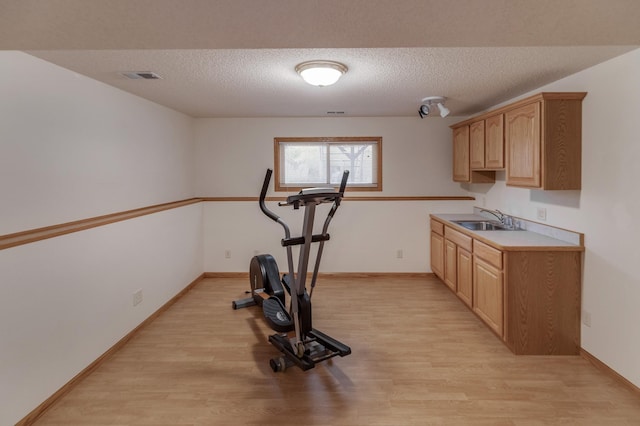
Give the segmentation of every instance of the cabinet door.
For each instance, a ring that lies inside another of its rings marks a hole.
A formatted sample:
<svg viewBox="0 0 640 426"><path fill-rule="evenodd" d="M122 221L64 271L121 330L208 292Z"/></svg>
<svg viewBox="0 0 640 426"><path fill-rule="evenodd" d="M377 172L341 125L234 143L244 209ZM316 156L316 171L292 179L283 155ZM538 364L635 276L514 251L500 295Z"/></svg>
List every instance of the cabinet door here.
<svg viewBox="0 0 640 426"><path fill-rule="evenodd" d="M458 246L457 251L457 294L460 299L469 306L472 307L472 268L473 270L472 261L472 256L470 252Z"/></svg>
<svg viewBox="0 0 640 426"><path fill-rule="evenodd" d="M471 124L469 128L470 134L470 165L471 169L485 169L485 124L484 120L482 120Z"/></svg>
<svg viewBox="0 0 640 426"><path fill-rule="evenodd" d="M464 126L453 129L453 180L459 182L470 182L469 139L469 126Z"/></svg>
<svg viewBox="0 0 640 426"><path fill-rule="evenodd" d="M485 168L492 169L504 169L504 114L500 114L487 118L485 121Z"/></svg>
<svg viewBox="0 0 640 426"><path fill-rule="evenodd" d="M503 275L502 271L485 262L481 259L474 257L473 264L473 309L499 336L503 337L503 316L504 312L503 289Z"/></svg>
<svg viewBox="0 0 640 426"><path fill-rule="evenodd" d="M440 278L444 280L444 273L443 275L444 265L444 237L434 232L431 232L431 248L430 252L431 268L434 274Z"/></svg>
<svg viewBox="0 0 640 426"><path fill-rule="evenodd" d="M541 161L540 116L541 105L539 101L507 112L505 116L505 140L507 156L506 179L506 185L529 187L541 187Z"/></svg>
<svg viewBox="0 0 640 426"><path fill-rule="evenodd" d="M444 274L444 282L455 292L457 288L456 284L457 280L457 248L456 244L449 240L445 239L444 246L444 257L445 261Z"/></svg>

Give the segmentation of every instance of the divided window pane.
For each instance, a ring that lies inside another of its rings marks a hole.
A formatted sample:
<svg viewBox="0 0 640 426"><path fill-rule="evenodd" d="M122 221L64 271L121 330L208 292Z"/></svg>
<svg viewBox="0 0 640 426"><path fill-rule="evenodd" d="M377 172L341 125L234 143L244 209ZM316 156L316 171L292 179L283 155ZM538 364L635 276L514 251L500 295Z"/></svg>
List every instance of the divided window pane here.
<svg viewBox="0 0 640 426"><path fill-rule="evenodd" d="M344 170L349 170L350 174L347 188L353 190L369 190L382 191L381 172L381 151L382 137L334 137L332 138L275 138L275 159L276 191L289 191L312 186L339 186Z"/></svg>

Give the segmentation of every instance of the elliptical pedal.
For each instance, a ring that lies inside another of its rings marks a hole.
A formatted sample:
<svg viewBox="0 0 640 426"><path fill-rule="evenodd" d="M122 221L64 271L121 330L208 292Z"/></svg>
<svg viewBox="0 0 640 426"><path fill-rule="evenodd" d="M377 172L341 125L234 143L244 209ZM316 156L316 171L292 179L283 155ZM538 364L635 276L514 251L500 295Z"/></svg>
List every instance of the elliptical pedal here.
<svg viewBox="0 0 640 426"><path fill-rule="evenodd" d="M270 327L275 331L285 333L294 330L294 325L292 320L279 298L273 296L263 301L262 307L265 318Z"/></svg>

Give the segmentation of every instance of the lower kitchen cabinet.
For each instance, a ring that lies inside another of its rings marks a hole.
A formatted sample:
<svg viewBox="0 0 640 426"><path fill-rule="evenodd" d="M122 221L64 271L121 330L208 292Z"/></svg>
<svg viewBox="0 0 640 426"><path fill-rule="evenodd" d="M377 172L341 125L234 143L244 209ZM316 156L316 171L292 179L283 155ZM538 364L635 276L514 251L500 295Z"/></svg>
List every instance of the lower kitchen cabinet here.
<svg viewBox="0 0 640 426"><path fill-rule="evenodd" d="M444 247L444 265L445 263L444 272L444 276L443 280L455 293L457 290L457 247L455 243L445 238Z"/></svg>
<svg viewBox="0 0 640 426"><path fill-rule="evenodd" d="M505 342L515 354L558 354L577 355L580 350L580 324L582 261L582 253L574 251L510 251L506 254L505 273L505 286L508 290L504 300L508 308L505 329Z"/></svg>
<svg viewBox="0 0 640 426"><path fill-rule="evenodd" d="M439 222L431 220L430 247L430 263L432 272L441 279L444 279L444 246L443 225Z"/></svg>
<svg viewBox="0 0 640 426"><path fill-rule="evenodd" d="M431 232L431 268L435 275L444 280L444 238L440 235L436 234L435 232Z"/></svg>
<svg viewBox="0 0 640 426"><path fill-rule="evenodd" d="M472 309L498 336L503 337L504 311L503 252L478 240L473 239L473 300Z"/></svg>
<svg viewBox="0 0 640 426"><path fill-rule="evenodd" d="M445 271L444 282L449 286L451 290L457 293L461 292L465 296L469 294L469 290L471 275L471 265L467 262L471 258L472 242L472 238L449 227L444 227L445 245Z"/></svg>
<svg viewBox="0 0 640 426"><path fill-rule="evenodd" d="M540 355L577 355L580 349L580 319L582 268L582 247L511 247L499 248L484 238L477 239L473 234L432 219L431 245L431 269L515 354Z"/></svg>
<svg viewBox="0 0 640 426"><path fill-rule="evenodd" d="M471 252L461 247L457 247L457 296L466 304L470 307L472 306L473 289L473 271L472 256Z"/></svg>
<svg viewBox="0 0 640 426"><path fill-rule="evenodd" d="M473 260L473 310L498 336L503 337L503 326L504 306L503 297L504 293L503 288L503 272L490 264L477 257Z"/></svg>

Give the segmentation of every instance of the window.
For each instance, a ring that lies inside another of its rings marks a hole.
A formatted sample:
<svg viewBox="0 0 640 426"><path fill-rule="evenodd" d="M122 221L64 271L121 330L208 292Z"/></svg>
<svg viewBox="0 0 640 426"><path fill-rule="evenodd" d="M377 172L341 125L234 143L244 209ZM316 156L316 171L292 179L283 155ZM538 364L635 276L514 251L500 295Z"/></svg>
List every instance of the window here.
<svg viewBox="0 0 640 426"><path fill-rule="evenodd" d="M276 191L287 191L298 190L305 187L326 186L339 186L344 169L350 171L347 190L382 191L382 137L309 137L307 138L275 138L275 157L274 166Z"/></svg>

